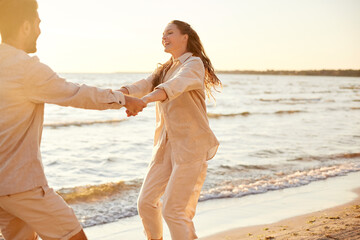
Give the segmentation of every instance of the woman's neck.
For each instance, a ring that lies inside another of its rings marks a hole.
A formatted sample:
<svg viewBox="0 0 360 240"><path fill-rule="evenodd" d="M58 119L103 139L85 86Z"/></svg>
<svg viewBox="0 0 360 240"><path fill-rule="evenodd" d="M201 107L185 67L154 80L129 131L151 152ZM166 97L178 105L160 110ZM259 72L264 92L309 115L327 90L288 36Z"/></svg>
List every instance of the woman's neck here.
<svg viewBox="0 0 360 240"><path fill-rule="evenodd" d="M181 56L187 52L187 49L180 49L177 51L171 52L172 57L175 59L179 58Z"/></svg>

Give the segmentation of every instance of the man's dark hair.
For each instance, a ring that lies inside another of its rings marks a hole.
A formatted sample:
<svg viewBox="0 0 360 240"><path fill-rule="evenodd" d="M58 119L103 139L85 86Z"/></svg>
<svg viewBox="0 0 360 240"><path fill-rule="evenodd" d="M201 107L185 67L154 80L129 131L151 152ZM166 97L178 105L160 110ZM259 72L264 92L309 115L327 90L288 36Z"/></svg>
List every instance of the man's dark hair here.
<svg viewBox="0 0 360 240"><path fill-rule="evenodd" d="M11 38L16 36L20 28L25 21L33 22L36 18L37 14L38 5L36 0L0 0L0 33L3 40Z"/></svg>

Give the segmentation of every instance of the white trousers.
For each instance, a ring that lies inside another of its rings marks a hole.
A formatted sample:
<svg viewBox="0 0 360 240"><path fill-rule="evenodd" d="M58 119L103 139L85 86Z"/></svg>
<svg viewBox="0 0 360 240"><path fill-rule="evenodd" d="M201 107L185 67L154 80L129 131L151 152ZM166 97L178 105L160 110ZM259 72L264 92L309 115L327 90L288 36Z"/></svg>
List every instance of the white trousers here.
<svg viewBox="0 0 360 240"><path fill-rule="evenodd" d="M162 216L164 218L169 228L171 234L172 240L192 240L197 238L192 220L195 214L200 192L206 177L207 165L207 160L203 160L182 164L177 164L172 158L171 147L169 142L166 143L163 162L158 162L154 161L149 165L149 169L143 183L138 201L138 211L143 223L146 235L148 239L160 239L163 235ZM160 199L163 195L163 204Z"/></svg>
<svg viewBox="0 0 360 240"><path fill-rule="evenodd" d="M0 230L5 239L12 240L38 240L38 235L44 240L68 240L82 230L82 228L73 211L55 191L47 186L42 186L23 192L4 196L0 196Z"/></svg>

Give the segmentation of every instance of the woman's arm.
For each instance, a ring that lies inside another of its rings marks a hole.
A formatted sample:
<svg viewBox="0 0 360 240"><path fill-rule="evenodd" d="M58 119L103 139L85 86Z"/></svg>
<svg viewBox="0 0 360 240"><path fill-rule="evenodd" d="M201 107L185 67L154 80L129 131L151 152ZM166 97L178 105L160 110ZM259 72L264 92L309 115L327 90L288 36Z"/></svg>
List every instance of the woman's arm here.
<svg viewBox="0 0 360 240"><path fill-rule="evenodd" d="M171 101L179 96L183 93L187 91L204 89L204 83L205 69L203 64L200 58L194 58L185 63L177 73L170 79L165 82L158 85L154 90L160 89L164 90L167 96L168 97L163 100L164 102Z"/></svg>
<svg viewBox="0 0 360 240"><path fill-rule="evenodd" d="M153 102L159 101L163 101L167 99L167 95L165 91L166 90L161 89L157 89L143 97L142 100L147 104Z"/></svg>
<svg viewBox="0 0 360 240"><path fill-rule="evenodd" d="M139 98L143 97L144 96L152 91L152 83L154 76L154 74L151 74L150 76L145 79L143 79L129 85L122 86L118 91L120 91L124 94Z"/></svg>

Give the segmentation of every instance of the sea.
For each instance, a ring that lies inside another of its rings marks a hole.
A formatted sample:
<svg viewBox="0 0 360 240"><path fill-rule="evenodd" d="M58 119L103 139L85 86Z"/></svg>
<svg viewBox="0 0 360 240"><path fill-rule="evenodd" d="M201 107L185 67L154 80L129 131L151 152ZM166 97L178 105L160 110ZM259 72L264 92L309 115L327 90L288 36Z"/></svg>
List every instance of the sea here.
<svg viewBox="0 0 360 240"><path fill-rule="evenodd" d="M208 174L201 193L200 202L223 198L238 198L253 194L262 194L287 188L294 188L314 182L346 175L351 172L360 171L360 77L298 76L218 74L224 86L214 93L215 100L208 99L207 108L210 125L220 143L218 153L209 163ZM100 111L94 110L86 110L47 104L45 108L45 120L41 148L44 167L50 187L54 188L74 210L84 228L112 222L137 215L136 203L141 185L151 159L155 124L155 104L152 103L135 117L126 118L125 109ZM59 75L72 82L105 88L118 89L122 86L147 77L148 73L111 73L107 74L63 73Z"/></svg>

